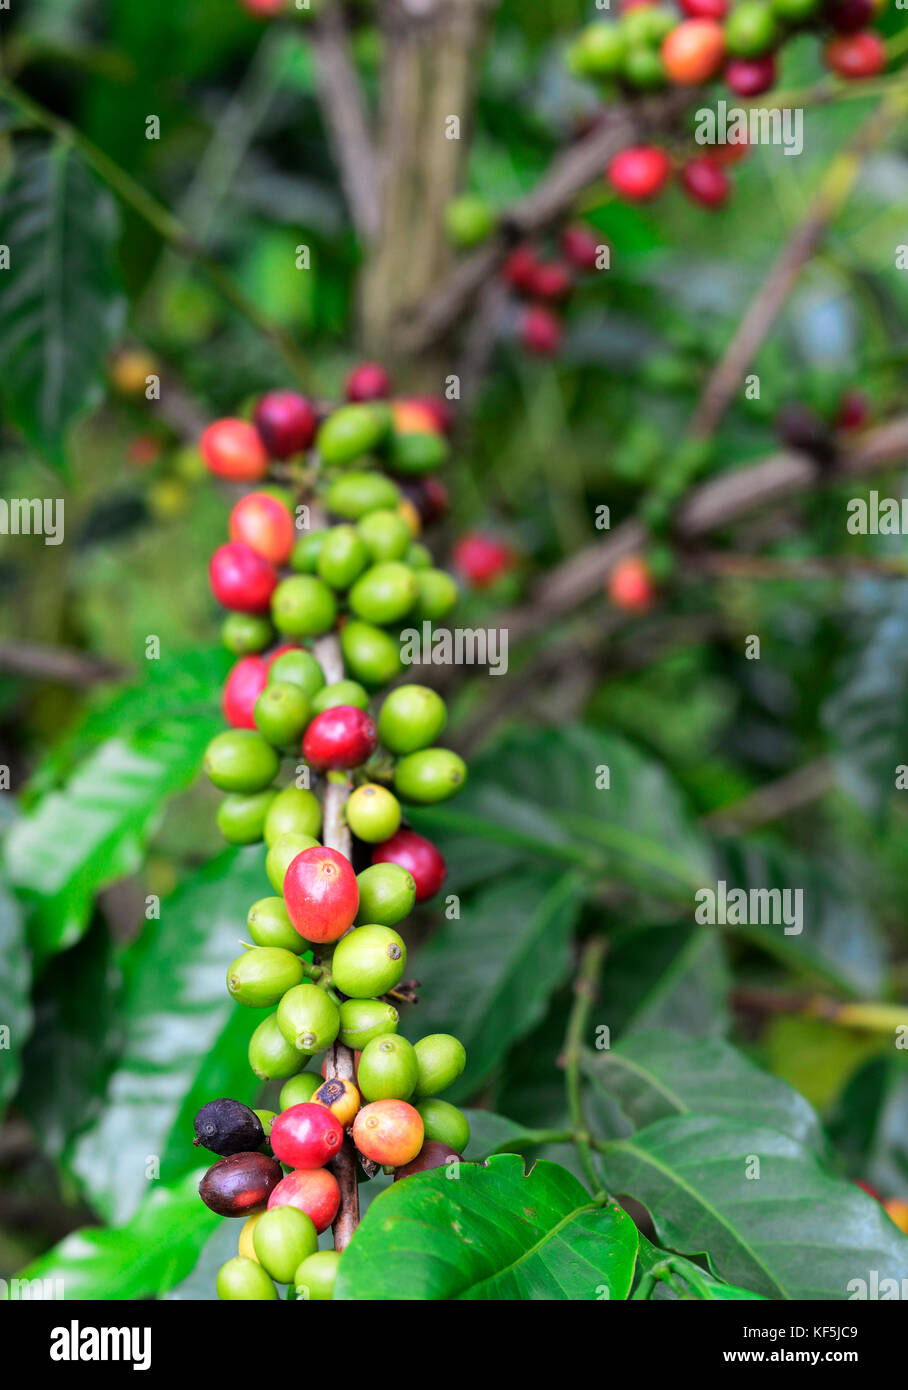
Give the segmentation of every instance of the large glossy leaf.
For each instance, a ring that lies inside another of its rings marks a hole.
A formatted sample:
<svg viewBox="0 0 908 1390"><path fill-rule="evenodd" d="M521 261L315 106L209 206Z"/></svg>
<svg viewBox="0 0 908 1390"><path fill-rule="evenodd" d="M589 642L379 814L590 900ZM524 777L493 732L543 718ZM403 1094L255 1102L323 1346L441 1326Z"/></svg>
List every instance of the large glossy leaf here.
<svg viewBox="0 0 908 1390"><path fill-rule="evenodd" d="M687 1255L707 1254L718 1277L775 1299L847 1300L849 1282L878 1270L880 1278L908 1278L908 1242L877 1204L855 1185L830 1174L810 1151L779 1131L721 1118L690 1115L658 1121L632 1136L608 1143L604 1156L604 1174L610 1192L631 1195L648 1207L660 1244Z"/></svg>
<svg viewBox="0 0 908 1390"><path fill-rule="evenodd" d="M201 1202L197 1190L204 1168L194 1170L172 1187L157 1183L129 1222L115 1227L87 1227L74 1232L18 1274L20 1279L60 1281L64 1300L137 1300L160 1295L187 1275L220 1219ZM0 1284L0 1297L11 1297L9 1284ZM55 1284L47 1297L57 1297Z"/></svg>
<svg viewBox="0 0 908 1390"><path fill-rule="evenodd" d="M6 841L5 860L10 881L32 910L29 924L32 943L40 958L74 944L86 927L96 895L102 888L139 868L146 843L162 815L166 800L195 780L205 746L219 725L214 714L210 718L176 719L140 728L128 736L111 738L91 753L61 789L44 796L32 813L19 819Z"/></svg>
<svg viewBox="0 0 908 1390"><path fill-rule="evenodd" d="M596 1018L610 1027L612 1039L627 1032L664 1027L693 1036L726 1032L729 1026L727 1000L731 983L724 942L717 931L680 922L648 927L618 937L610 948L602 977Z"/></svg>
<svg viewBox="0 0 908 1390"><path fill-rule="evenodd" d="M844 1089L830 1128L837 1150L845 1153L857 1172L885 1195L900 1195L908 1189L908 1059L903 1053L892 1057L875 1058L860 1069Z"/></svg>
<svg viewBox="0 0 908 1390"><path fill-rule="evenodd" d="M809 1104L786 1083L766 1074L730 1045L717 1038L691 1039L669 1031L634 1034L620 1041L609 1051L584 1053L583 1068L591 1082L616 1099L637 1129L671 1115L699 1114L728 1117L777 1129L811 1148L822 1149L824 1142L817 1116Z"/></svg>
<svg viewBox="0 0 908 1390"><path fill-rule="evenodd" d="M726 1301L762 1301L763 1296L719 1280L695 1263L675 1254L658 1249L640 1233L633 1299L658 1301L673 1300Z"/></svg>
<svg viewBox="0 0 908 1390"><path fill-rule="evenodd" d="M454 887L462 889L523 860L551 860L577 864L654 891L663 890L674 896L710 882L714 875L709 845L684 799L663 767L621 738L578 725L558 730L515 730L474 762L467 786L456 802L422 809L413 821L435 835L442 831ZM604 780L603 767L608 769L609 789L599 789L596 782Z"/></svg>
<svg viewBox="0 0 908 1390"><path fill-rule="evenodd" d="M148 1189L148 1163L157 1161L163 1181L173 1181L198 1161L192 1142L192 1114L201 1102L224 1094L249 1102L259 1086L247 1062L248 1037L263 1016L261 1011L238 1007L226 990L225 971L243 933L248 905L267 891L261 846L242 851L226 851L161 904L161 921L150 923L126 967L127 985L123 1008L127 1030L116 1069L110 1079L102 1112L74 1146L73 1167L90 1201L110 1221L123 1221L133 1213Z"/></svg>
<svg viewBox="0 0 908 1390"><path fill-rule="evenodd" d="M416 956L413 969L420 982L420 1006L405 1017L404 1028L413 1038L436 1032L453 1032L465 1043L468 1065L449 1093L453 1099L470 1095L486 1079L512 1043L529 1032L542 1016L548 999L570 969L569 943L580 905L581 882L571 873L558 879L531 871L518 878L510 878L476 894L463 904L460 920L446 921L427 947Z"/></svg>
<svg viewBox="0 0 908 1390"><path fill-rule="evenodd" d="M32 1028L32 1011L30 999L31 965L23 918L18 903L0 881L0 1028L8 1028L8 1035L0 1032L0 1107L15 1091L20 1077L22 1052Z"/></svg>
<svg viewBox="0 0 908 1390"><path fill-rule="evenodd" d="M555 1300L588 1301L626 1298L631 1286L638 1236L630 1217L617 1206L595 1207L577 1179L554 1163L539 1162L525 1175L523 1160L514 1154L490 1158L488 1166L461 1165L457 1179L442 1169L415 1176L393 1186L373 1203L342 1260L334 1298L344 1300Z"/></svg>
<svg viewBox="0 0 908 1390"><path fill-rule="evenodd" d="M114 267L113 249L120 229L115 202L91 174L74 145L61 143L30 151L19 160L4 193L0 223L0 242L10 247L10 267L0 278L0 387L7 416L17 424L37 451L58 468L64 467L64 430L76 415L100 399L102 363L124 322L124 305Z"/></svg>

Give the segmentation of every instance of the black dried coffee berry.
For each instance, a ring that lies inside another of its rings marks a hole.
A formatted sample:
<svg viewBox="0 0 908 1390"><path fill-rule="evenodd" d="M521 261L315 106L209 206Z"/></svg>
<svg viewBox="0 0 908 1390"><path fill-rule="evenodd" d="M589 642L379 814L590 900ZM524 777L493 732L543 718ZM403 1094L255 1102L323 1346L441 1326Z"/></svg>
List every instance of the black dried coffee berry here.
<svg viewBox="0 0 908 1390"><path fill-rule="evenodd" d="M194 1124L196 1137L193 1142L218 1155L225 1156L256 1150L264 1143L265 1135L259 1118L251 1108L240 1102L227 1098L221 1098L206 1103L196 1114Z"/></svg>

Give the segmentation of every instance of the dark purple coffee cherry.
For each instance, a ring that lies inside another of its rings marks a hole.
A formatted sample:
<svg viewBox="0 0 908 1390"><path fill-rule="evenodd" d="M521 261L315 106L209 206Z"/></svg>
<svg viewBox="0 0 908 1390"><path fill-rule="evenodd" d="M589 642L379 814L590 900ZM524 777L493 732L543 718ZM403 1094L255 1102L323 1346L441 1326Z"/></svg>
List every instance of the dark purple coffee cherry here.
<svg viewBox="0 0 908 1390"><path fill-rule="evenodd" d="M228 1098L211 1100L199 1109L194 1120L195 1138L193 1142L218 1155L226 1156L257 1150L264 1142L264 1130L254 1110L242 1103Z"/></svg>
<svg viewBox="0 0 908 1390"><path fill-rule="evenodd" d="M443 1167L452 1160L463 1161L461 1155L455 1152L449 1144L434 1140L425 1140L418 1154L408 1163L395 1169L394 1182L420 1172Z"/></svg>
<svg viewBox="0 0 908 1390"><path fill-rule="evenodd" d="M234 1217L246 1217L266 1204L270 1195L284 1176L283 1169L277 1161L260 1153L244 1152L234 1154L222 1159L207 1171L199 1186L199 1194L208 1207L221 1216Z"/></svg>
<svg viewBox="0 0 908 1390"><path fill-rule="evenodd" d="M817 412L804 404L792 403L782 408L776 418L775 427L779 438L791 448L811 456L820 464L829 464L834 460L835 449L831 432L827 424Z"/></svg>

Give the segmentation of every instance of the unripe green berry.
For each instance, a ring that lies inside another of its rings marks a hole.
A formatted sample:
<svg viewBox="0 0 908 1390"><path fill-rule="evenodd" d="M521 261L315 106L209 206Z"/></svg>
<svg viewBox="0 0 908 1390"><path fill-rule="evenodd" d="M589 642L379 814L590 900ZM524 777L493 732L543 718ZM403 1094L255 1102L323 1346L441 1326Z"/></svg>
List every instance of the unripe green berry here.
<svg viewBox="0 0 908 1390"><path fill-rule="evenodd" d="M276 1112L257 1108L254 1112L258 1118L262 1126L265 1142L259 1147L259 1152L270 1153L270 1139L271 1127L276 1116Z"/></svg>
<svg viewBox="0 0 908 1390"><path fill-rule="evenodd" d="M302 983L289 990L281 1000L276 1015L279 1027L285 1039L300 1052L308 1056L324 1050L336 1040L340 1026L339 1008L324 990L311 983Z"/></svg>
<svg viewBox="0 0 908 1390"><path fill-rule="evenodd" d="M295 575L281 581L274 590L271 600L272 617L277 628L286 635L297 637L315 636L325 633L333 627L336 617L336 602L331 589L318 577L307 575Z"/></svg>
<svg viewBox="0 0 908 1390"><path fill-rule="evenodd" d="M278 793L269 807L264 824L264 839L270 848L280 836L290 834L316 838L320 833L322 817L321 803L313 792L304 788L288 787Z"/></svg>
<svg viewBox="0 0 908 1390"><path fill-rule="evenodd" d="M258 615L232 612L224 620L221 630L221 638L225 647L236 656L241 656L261 652L270 644L274 636L273 627L267 618Z"/></svg>
<svg viewBox="0 0 908 1390"><path fill-rule="evenodd" d="M469 1122L461 1110L446 1101L434 1098L426 1098L415 1102L415 1107L423 1120L425 1139L438 1141L447 1145L456 1153L463 1154L469 1142L471 1132Z"/></svg>
<svg viewBox="0 0 908 1390"><path fill-rule="evenodd" d="M447 234L454 245L461 248L467 248L477 245L488 238L494 230L496 222L496 214L487 201L477 194L465 193L451 200L446 206L444 217Z"/></svg>
<svg viewBox="0 0 908 1390"><path fill-rule="evenodd" d="M232 729L216 735L208 745L204 759L205 771L215 786L224 791L249 794L263 790L272 782L279 768L278 754L256 730Z"/></svg>
<svg viewBox="0 0 908 1390"><path fill-rule="evenodd" d="M367 843L380 843L391 837L401 825L401 809L398 800L388 789L376 784L365 784L356 789L347 801L345 808L346 819L350 828L359 839Z"/></svg>
<svg viewBox="0 0 908 1390"><path fill-rule="evenodd" d="M663 6L647 6L625 11L620 19L620 28L627 43L654 46L658 46L676 26L678 22L677 14Z"/></svg>
<svg viewBox="0 0 908 1390"><path fill-rule="evenodd" d="M335 949L331 965L332 984L345 994L356 999L368 999L387 993L399 982L405 972L407 955L404 941L393 929L375 924L369 924L355 929L340 939Z"/></svg>
<svg viewBox="0 0 908 1390"><path fill-rule="evenodd" d="M341 648L345 663L356 679L360 681L368 688L376 688L388 684L400 674L403 668L399 644L391 635L370 623L353 620L347 622L340 633Z"/></svg>
<svg viewBox="0 0 908 1390"><path fill-rule="evenodd" d="M317 434L316 446L325 464L330 467L340 467L349 465L372 451L381 443L388 431L390 423L390 413L383 403L372 402L343 405L324 421Z"/></svg>
<svg viewBox="0 0 908 1390"><path fill-rule="evenodd" d="M341 1254L333 1250L324 1250L311 1255L301 1262L294 1275L294 1283L297 1299L305 1301L332 1301Z"/></svg>
<svg viewBox="0 0 908 1390"><path fill-rule="evenodd" d="M771 9L761 0L744 0L732 9L725 21L724 28L725 44L729 53L738 57L755 57L767 52L777 40L777 28Z"/></svg>
<svg viewBox="0 0 908 1390"><path fill-rule="evenodd" d="M408 475L420 475L438 470L444 463L448 454L448 445L445 437L435 432L412 432L414 433L395 434L392 438L390 448L390 461L395 472Z"/></svg>
<svg viewBox="0 0 908 1390"><path fill-rule="evenodd" d="M402 618L414 605L418 592L416 575L406 566L397 561L390 561L372 566L355 583L348 597L352 611L364 621L378 625L389 624Z"/></svg>
<svg viewBox="0 0 908 1390"><path fill-rule="evenodd" d="M395 767L394 778L395 789L403 799L420 804L430 804L447 799L459 791L466 779L467 771L465 763L455 752L441 748L426 748L401 758Z"/></svg>
<svg viewBox="0 0 908 1390"><path fill-rule="evenodd" d="M353 706L364 710L368 708L369 699L368 692L356 681L346 679L323 688L314 698L312 702L313 715L323 712L328 709L343 705Z"/></svg>
<svg viewBox="0 0 908 1390"><path fill-rule="evenodd" d="M216 815L217 825L222 835L232 844L247 845L262 840L268 810L277 794L273 787L263 791L251 794L232 794L225 797L218 808Z"/></svg>
<svg viewBox="0 0 908 1390"><path fill-rule="evenodd" d="M410 872L399 865L388 863L380 863L367 867L356 876L359 893L358 923L394 926L408 916L415 906L416 896L416 884Z"/></svg>
<svg viewBox="0 0 908 1390"><path fill-rule="evenodd" d="M383 562L400 560L404 557L411 543L411 534L409 526L399 512L389 509L381 509L370 513L359 521L356 528L358 533L365 545L372 562Z"/></svg>
<svg viewBox="0 0 908 1390"><path fill-rule="evenodd" d="M625 48L625 36L620 25L598 21L586 25L574 39L565 55L568 67L578 77L599 79L616 76L620 71Z"/></svg>
<svg viewBox="0 0 908 1390"><path fill-rule="evenodd" d="M326 534L326 530L319 530L303 535L295 544L290 556L290 567L296 572L306 574L316 574L318 556L323 539Z"/></svg>
<svg viewBox="0 0 908 1390"><path fill-rule="evenodd" d="M319 576L333 589L346 590L366 568L370 560L369 552L365 543L351 524L337 526L329 530L320 549L317 568Z"/></svg>
<svg viewBox="0 0 908 1390"><path fill-rule="evenodd" d="M276 748L285 748L297 744L310 718L310 706L308 698L299 686L283 681L271 681L257 698L253 712L256 725L260 733Z"/></svg>
<svg viewBox="0 0 908 1390"><path fill-rule="evenodd" d="M366 1101L389 1099L408 1100L415 1090L418 1078L418 1065L414 1048L405 1038L395 1035L375 1037L363 1047L357 1074L357 1084Z"/></svg>
<svg viewBox="0 0 908 1390"><path fill-rule="evenodd" d="M216 1279L216 1290L219 1299L225 1301L276 1301L279 1297L276 1287L266 1271L257 1261L244 1256L236 1256L221 1266Z"/></svg>
<svg viewBox="0 0 908 1390"><path fill-rule="evenodd" d="M418 1077L414 1092L419 1097L433 1096L446 1089L459 1077L466 1063L466 1051L460 1040L451 1035L439 1033L421 1038L414 1046L418 1069Z"/></svg>
<svg viewBox="0 0 908 1390"><path fill-rule="evenodd" d="M299 687L310 700L325 686L325 678L320 664L310 652L301 649L284 652L273 661L268 672L269 682L286 682Z"/></svg>
<svg viewBox="0 0 908 1390"><path fill-rule="evenodd" d="M432 554L426 546L418 542L412 542L408 547L404 557L405 563L415 570L423 570L432 568L433 564Z"/></svg>
<svg viewBox="0 0 908 1390"><path fill-rule="evenodd" d="M380 740L390 752L399 755L409 754L432 745L444 728L447 717L446 705L437 692L424 685L408 684L399 687L390 693L384 701L377 722L377 727Z"/></svg>
<svg viewBox="0 0 908 1390"><path fill-rule="evenodd" d="M234 960L227 969L227 988L238 1003L255 1008L274 1007L291 987L300 983L304 977L303 965L298 955L280 947L253 947Z"/></svg>
<svg viewBox="0 0 908 1390"><path fill-rule="evenodd" d="M322 1084L322 1078L313 1072L303 1071L286 1082L281 1090L279 1098L279 1108L283 1111L297 1104L310 1102L313 1096Z"/></svg>
<svg viewBox="0 0 908 1390"><path fill-rule="evenodd" d="M378 1037L395 1033L399 1022L399 1013L394 1007L379 1000L370 999L366 1000L351 999L343 1002L340 1007L340 1041L346 1046L356 1050L362 1050L368 1042Z"/></svg>
<svg viewBox="0 0 908 1390"><path fill-rule="evenodd" d="M284 949L300 954L306 949L307 944L292 925L282 897L268 897L259 900L250 907L247 917L247 925L253 940L257 946Z"/></svg>
<svg viewBox="0 0 908 1390"><path fill-rule="evenodd" d="M283 892L284 877L290 864L303 850L317 846L319 842L314 837L295 833L286 833L278 836L268 850L265 863L266 876L277 893Z"/></svg>
<svg viewBox="0 0 908 1390"><path fill-rule="evenodd" d="M278 1025L276 1013L270 1015L260 1023L252 1035L249 1045L249 1064L254 1073L262 1080L285 1079L297 1074L304 1066L304 1059L300 1052L285 1039Z"/></svg>
<svg viewBox="0 0 908 1390"><path fill-rule="evenodd" d="M351 520L357 520L373 511L396 507L400 497L399 489L391 480L381 473L355 472L337 478L330 484L325 495L325 503L329 510L336 515Z"/></svg>
<svg viewBox="0 0 908 1390"><path fill-rule="evenodd" d="M654 91L666 85L667 76L659 50L646 45L638 44L628 48L623 61L623 73L629 83L640 91Z"/></svg>
<svg viewBox="0 0 908 1390"><path fill-rule="evenodd" d="M314 1223L304 1211L289 1205L281 1205L266 1211L253 1229L253 1244L256 1255L262 1267L279 1283L291 1283L299 1264L318 1250L318 1237Z"/></svg>
<svg viewBox="0 0 908 1390"><path fill-rule="evenodd" d="M420 620L437 621L445 617L456 606L459 594L456 582L447 572L436 568L426 568L417 572L416 577L418 593L413 615Z"/></svg>

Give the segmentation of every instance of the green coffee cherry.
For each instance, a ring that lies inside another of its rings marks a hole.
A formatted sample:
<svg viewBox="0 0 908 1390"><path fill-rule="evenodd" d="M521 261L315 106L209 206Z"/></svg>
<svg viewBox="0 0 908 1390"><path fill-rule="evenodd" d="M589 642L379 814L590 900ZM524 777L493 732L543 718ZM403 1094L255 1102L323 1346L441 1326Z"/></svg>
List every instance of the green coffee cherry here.
<svg viewBox="0 0 908 1390"><path fill-rule="evenodd" d="M316 636L329 631L334 625L336 617L336 602L331 589L318 577L307 575L295 575L281 581L274 590L271 600L272 617L279 631L287 635L297 637Z"/></svg>
<svg viewBox="0 0 908 1390"><path fill-rule="evenodd" d="M417 1101L415 1107L423 1120L425 1139L437 1141L448 1145L455 1153L463 1154L470 1140L470 1125L465 1115L458 1108L443 1100L432 1098Z"/></svg>
<svg viewBox="0 0 908 1390"><path fill-rule="evenodd" d="M444 217L446 231L453 244L461 248L470 248L487 239L494 231L497 219L493 208L478 194L464 193L451 200L446 206Z"/></svg>
<svg viewBox="0 0 908 1390"><path fill-rule="evenodd" d="M341 648L345 663L356 679L360 681L369 689L389 684L403 669L399 644L390 634L366 622L353 620L346 623L340 634Z"/></svg>
<svg viewBox="0 0 908 1390"><path fill-rule="evenodd" d="M262 839L268 810L277 794L273 787L263 791L251 794L232 794L224 798L217 810L216 821L221 834L232 844L245 845L255 843Z"/></svg>
<svg viewBox="0 0 908 1390"><path fill-rule="evenodd" d="M395 434L392 439L390 453L392 468L399 473L409 475L419 475L436 471L445 463L448 453L448 445L444 436L434 432L416 432L405 434Z"/></svg>
<svg viewBox="0 0 908 1390"><path fill-rule="evenodd" d="M271 681L257 698L253 713L258 730L269 743L278 748L285 748L298 743L310 718L310 706L308 698L299 686L283 681Z"/></svg>
<svg viewBox="0 0 908 1390"><path fill-rule="evenodd" d="M417 598L414 612L414 616L421 620L437 621L443 618L456 606L459 595L456 583L452 577L444 571L436 568L427 568L416 572Z"/></svg>
<svg viewBox="0 0 908 1390"><path fill-rule="evenodd" d="M355 614L366 622L379 625L392 623L404 617L416 601L418 590L416 575L406 566L397 561L389 561L372 566L357 580L349 594L350 607Z"/></svg>
<svg viewBox="0 0 908 1390"><path fill-rule="evenodd" d="M370 923L351 931L336 944L331 966L332 984L345 994L355 999L369 999L385 993L396 985L405 973L407 955L405 943L393 929Z"/></svg>
<svg viewBox="0 0 908 1390"><path fill-rule="evenodd" d="M204 758L205 771L214 785L223 791L249 794L264 790L273 780L279 768L279 757L261 734L253 730L233 729L217 734L208 745Z"/></svg>
<svg viewBox="0 0 908 1390"><path fill-rule="evenodd" d="M415 1089L417 1097L433 1096L449 1087L460 1075L466 1063L466 1052L462 1043L454 1036L440 1033L426 1036L415 1043L414 1050L418 1068L418 1077Z"/></svg>
<svg viewBox="0 0 908 1390"><path fill-rule="evenodd" d="M346 590L368 566L370 557L366 544L352 525L347 524L334 527L327 534L319 552L318 574L332 589Z"/></svg>
<svg viewBox="0 0 908 1390"><path fill-rule="evenodd" d="M340 1019L338 1007L324 990L311 983L302 983L289 990L281 999L276 1016L279 1028L285 1039L296 1048L298 1052L308 1056L324 1050L336 1040L340 1026Z"/></svg>
<svg viewBox="0 0 908 1390"><path fill-rule="evenodd" d="M677 14L663 6L647 6L645 15L641 9L626 10L620 19L620 27L628 43L652 46L659 46L668 34L678 23Z"/></svg>
<svg viewBox="0 0 908 1390"><path fill-rule="evenodd" d="M396 864L380 863L368 867L356 876L359 893L358 923L394 926L408 916L415 906L416 894L415 882L409 871Z"/></svg>
<svg viewBox="0 0 908 1390"><path fill-rule="evenodd" d="M409 684L398 687L388 695L382 706L377 723L379 738L389 751L398 755L408 754L428 747L433 744L445 726L447 715L446 705L437 692L423 685Z"/></svg>
<svg viewBox="0 0 908 1390"><path fill-rule="evenodd" d="M381 509L370 513L358 522L356 529L364 544L373 563L401 560L406 554L412 539L410 529L403 517L396 511L389 509Z"/></svg>
<svg viewBox="0 0 908 1390"><path fill-rule="evenodd" d="M223 1301L276 1301L279 1297L276 1287L266 1271L257 1261L244 1256L236 1256L224 1264L217 1273L216 1288L218 1298Z"/></svg>
<svg viewBox="0 0 908 1390"><path fill-rule="evenodd" d="M576 76L586 78L607 78L616 76L620 72L625 46L625 38L620 25L613 23L593 22L584 27L572 42L565 55L568 67Z"/></svg>
<svg viewBox="0 0 908 1390"><path fill-rule="evenodd" d="M268 897L259 900L250 907L247 917L247 925L253 941L257 946L284 949L299 954L306 950L307 944L291 924L283 897Z"/></svg>
<svg viewBox="0 0 908 1390"><path fill-rule="evenodd" d="M770 7L774 15L785 22L794 23L801 23L812 17L819 8L821 0L770 0Z"/></svg>
<svg viewBox="0 0 908 1390"><path fill-rule="evenodd" d="M425 545L414 541L409 546L403 558L412 570L421 570L432 568L433 564L433 558L431 553Z"/></svg>
<svg viewBox="0 0 908 1390"><path fill-rule="evenodd" d="M267 618L251 614L232 612L224 620L221 630L221 638L225 647L236 656L241 656L261 652L272 642L274 635L273 627Z"/></svg>
<svg viewBox="0 0 908 1390"><path fill-rule="evenodd" d="M269 670L269 682L286 682L300 687L306 696L311 699L325 686L325 678L320 664L310 652L303 650L291 650L283 653L273 661Z"/></svg>
<svg viewBox="0 0 908 1390"><path fill-rule="evenodd" d="M323 539L328 532L321 530L306 534L296 542L290 556L290 567L298 573L315 574L318 556Z"/></svg>
<svg viewBox="0 0 908 1390"><path fill-rule="evenodd" d="M745 0L731 10L723 25L726 47L729 53L738 57L755 57L767 52L777 40L777 27L771 9L761 0Z"/></svg>
<svg viewBox="0 0 908 1390"><path fill-rule="evenodd" d="M332 1301L341 1254L335 1250L324 1250L311 1255L301 1262L294 1275L294 1282L297 1299L307 1301Z"/></svg>
<svg viewBox="0 0 908 1390"><path fill-rule="evenodd" d="M629 48L625 55L623 63L623 74L632 86L642 91L656 91L667 83L667 76L659 50L641 43Z"/></svg>
<svg viewBox="0 0 908 1390"><path fill-rule="evenodd" d="M254 1112L262 1125L265 1141L260 1147L259 1152L270 1152L270 1139L271 1127L275 1118L277 1118L276 1112L257 1108Z"/></svg>
<svg viewBox="0 0 908 1390"><path fill-rule="evenodd" d="M294 1105L311 1101L312 1097L322 1084L322 1078L314 1073L303 1071L286 1082L281 1090L279 1098L279 1107L282 1112Z"/></svg>
<svg viewBox="0 0 908 1390"><path fill-rule="evenodd" d="M395 789L403 799L420 804L430 804L444 800L455 794L466 781L467 770L464 761L454 752L440 748L427 748L402 757L396 765L394 775Z"/></svg>
<svg viewBox="0 0 908 1390"><path fill-rule="evenodd" d="M368 709L369 697L367 691L356 681L346 679L323 688L314 698L312 702L313 715L341 705L348 705L363 709Z"/></svg>
<svg viewBox="0 0 908 1390"><path fill-rule="evenodd" d="M340 1005L340 1041L346 1046L356 1050L362 1050L368 1042L381 1036L395 1033L399 1022L399 1014L395 1008L378 1000L365 1000L349 999Z"/></svg>
<svg viewBox="0 0 908 1390"><path fill-rule="evenodd" d="M251 1069L261 1080L284 1079L296 1075L304 1066L304 1058L284 1037L278 1025L276 1013L270 1015L259 1024L250 1039L248 1056Z"/></svg>
<svg viewBox="0 0 908 1390"><path fill-rule="evenodd" d="M368 472L351 472L334 480L329 486L325 495L325 504L332 513L349 520L358 520L373 511L395 507L401 497L397 486L383 474Z"/></svg>
<svg viewBox="0 0 908 1390"><path fill-rule="evenodd" d="M275 891L281 893L286 872L293 859L304 850L315 846L319 843L314 837L295 833L289 833L278 836L269 849L266 857L265 868L268 879Z"/></svg>
<svg viewBox="0 0 908 1390"><path fill-rule="evenodd" d="M300 983L304 977L303 965L298 955L279 947L253 947L234 960L227 970L227 988L237 1002L252 1008L274 1007L291 987Z"/></svg>
<svg viewBox="0 0 908 1390"><path fill-rule="evenodd" d="M291 1283L299 1264L318 1250L318 1237L314 1223L306 1213L293 1206L284 1205L267 1210L256 1224L253 1234L253 1247L261 1265L278 1283Z"/></svg>
<svg viewBox="0 0 908 1390"><path fill-rule="evenodd" d="M300 835L312 838L320 835L322 816L321 803L312 791L303 788L288 787L277 794L270 806L264 822L264 838L270 848L281 835Z"/></svg>
<svg viewBox="0 0 908 1390"><path fill-rule="evenodd" d="M398 800L388 789L376 784L365 784L354 791L345 805L346 820L350 828L357 837L367 843L380 843L391 837L401 825L401 809Z"/></svg>
<svg viewBox="0 0 908 1390"><path fill-rule="evenodd" d="M357 1084L364 1098L368 1101L387 1099L408 1100L415 1090L418 1077L418 1066L414 1048L405 1038L395 1035L375 1037L363 1047L357 1074Z"/></svg>
<svg viewBox="0 0 908 1390"><path fill-rule="evenodd" d="M388 431L390 420L389 408L379 403L357 403L340 407L321 425L316 438L316 446L325 464L332 468L349 465L372 451L381 443Z"/></svg>

